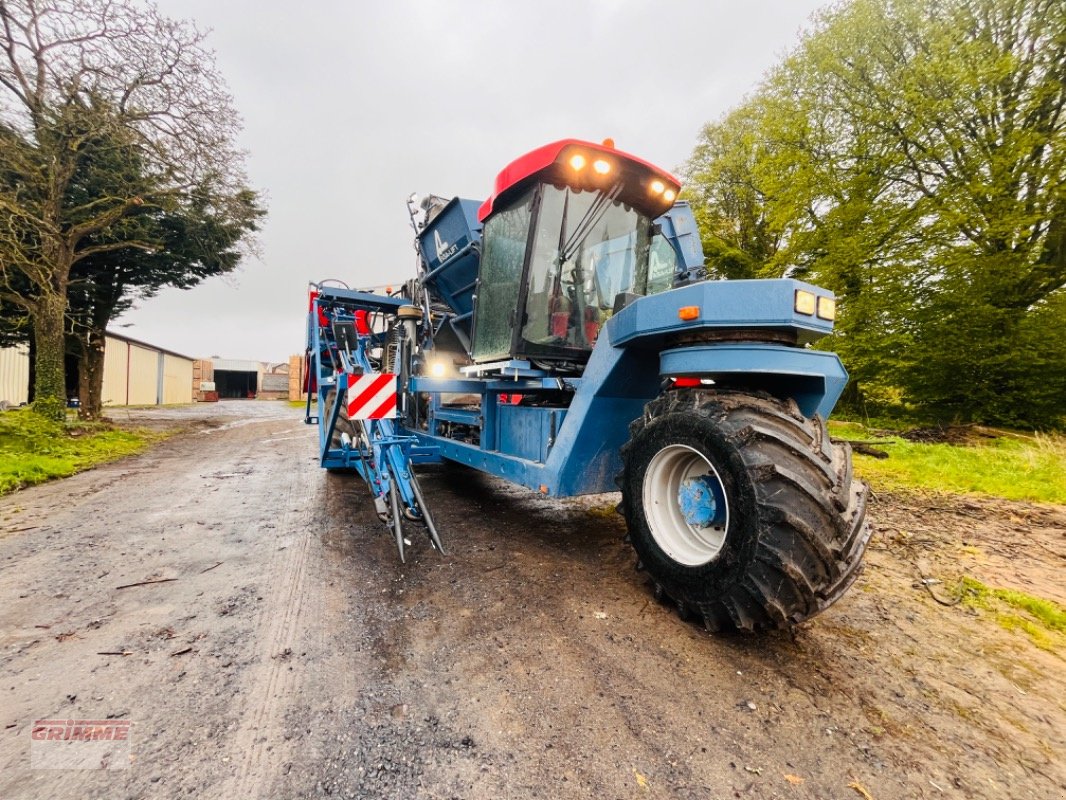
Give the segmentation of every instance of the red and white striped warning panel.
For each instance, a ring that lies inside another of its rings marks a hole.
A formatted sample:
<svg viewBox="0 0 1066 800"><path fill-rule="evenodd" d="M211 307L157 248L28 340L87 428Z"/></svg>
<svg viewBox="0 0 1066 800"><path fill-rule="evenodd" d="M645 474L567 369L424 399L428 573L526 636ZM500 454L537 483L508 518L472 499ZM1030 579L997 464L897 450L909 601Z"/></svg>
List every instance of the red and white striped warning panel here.
<svg viewBox="0 0 1066 800"><path fill-rule="evenodd" d="M366 374L354 378L347 391L348 419L377 419L396 418L397 394L396 374Z"/></svg>

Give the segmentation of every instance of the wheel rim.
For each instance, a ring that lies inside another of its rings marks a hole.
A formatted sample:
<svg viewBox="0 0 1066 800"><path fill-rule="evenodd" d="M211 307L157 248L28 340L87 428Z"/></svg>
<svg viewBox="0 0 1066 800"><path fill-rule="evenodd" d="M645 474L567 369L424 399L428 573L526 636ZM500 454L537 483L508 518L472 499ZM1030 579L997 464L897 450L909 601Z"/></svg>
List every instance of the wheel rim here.
<svg viewBox="0 0 1066 800"><path fill-rule="evenodd" d="M729 508L721 478L713 465L702 453L687 445L675 444L661 449L649 462L643 481L643 506L651 534L658 545L672 560L687 566L698 566L708 563L718 556L725 543L729 522Z"/></svg>

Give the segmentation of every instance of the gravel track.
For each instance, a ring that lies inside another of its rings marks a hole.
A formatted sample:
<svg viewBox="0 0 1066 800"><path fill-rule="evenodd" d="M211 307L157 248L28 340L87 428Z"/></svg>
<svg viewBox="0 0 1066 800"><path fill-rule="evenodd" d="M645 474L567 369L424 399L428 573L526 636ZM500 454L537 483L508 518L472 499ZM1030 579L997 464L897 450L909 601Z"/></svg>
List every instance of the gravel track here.
<svg viewBox="0 0 1066 800"><path fill-rule="evenodd" d="M919 580L967 575L1064 602L1061 575L1066 553L1066 510L1061 506L881 495L870 507L876 530L863 575L841 603L789 635L713 637L656 603L633 563L611 495L568 501L548 500L460 467L428 469L422 482L450 555L441 558L418 536L403 566L357 478L327 474L316 466L314 432L302 424L299 410L280 403L226 402L183 409L120 412L122 423L185 427L183 432L142 455L0 499L0 722L0 798L297 798L863 798L1060 798L1066 794L1066 682L1061 651L1040 650L1022 632L1004 630L987 615L937 604ZM106 770L32 769L30 729L37 718L132 719L129 768Z"/></svg>

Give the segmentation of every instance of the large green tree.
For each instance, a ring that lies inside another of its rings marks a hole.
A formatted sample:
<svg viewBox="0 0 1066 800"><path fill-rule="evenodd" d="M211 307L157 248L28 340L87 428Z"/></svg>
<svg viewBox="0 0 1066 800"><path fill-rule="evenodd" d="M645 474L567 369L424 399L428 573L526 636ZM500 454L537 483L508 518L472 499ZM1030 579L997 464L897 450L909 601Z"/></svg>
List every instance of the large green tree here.
<svg viewBox="0 0 1066 800"><path fill-rule="evenodd" d="M843 352L853 373L869 385L897 386L911 403L944 415L1006 423L1046 424L1062 417L1066 392L1066 351L1060 334L1066 266L1066 5L1057 0L855 0L830 8L743 108L707 129L688 167L700 199L721 193L723 165L740 164L756 205L741 218L727 210L726 228L752 216L763 221L772 253L741 240L741 248L759 261L759 274L790 274L819 281L840 294L842 317L833 345ZM735 142L723 155L707 151L708 142Z"/></svg>
<svg viewBox="0 0 1066 800"><path fill-rule="evenodd" d="M63 361L67 303L73 269L79 262L104 253L152 245L135 238L143 231L122 227L122 221L147 206L166 210L192 192L209 193L219 207L246 190L241 155L232 145L238 119L201 34L191 26L162 17L154 7L131 0L0 0L0 176L0 287L5 301L24 308L30 321L35 345L36 409L59 417L65 404ZM107 192L79 194L76 184L109 144L137 154L140 168L109 175Z"/></svg>
<svg viewBox="0 0 1066 800"><path fill-rule="evenodd" d="M226 205L220 208L211 193L192 192L164 208L144 207L125 219L121 230L113 234L121 239L145 243L149 246L102 251L79 261L72 271L68 297L68 349L78 360L79 396L79 416L88 419L99 417L104 400L101 394L106 326L136 301L149 298L165 286L189 289L206 278L232 272L243 258L248 235L256 230L263 213L253 191L244 191L226 199Z"/></svg>
<svg viewBox="0 0 1066 800"><path fill-rule="evenodd" d="M118 221L85 241L96 250L73 263L68 284L65 328L66 354L77 359L79 414L84 419L97 418L101 413L104 345L107 325L136 301L150 297L164 286L189 289L209 277L234 271L250 245L248 241L263 214L254 191L246 190L220 195L208 188L202 191L196 189L163 198L165 204L143 202ZM84 139L83 156L67 187L66 206L74 208L129 190L140 196L152 196L154 187L137 146L110 133L97 131ZM33 347L33 335L24 308L0 299L0 345L27 342ZM21 298L32 297L32 285L17 273L7 276ZM101 244L115 244L119 249L99 248Z"/></svg>
<svg viewBox="0 0 1066 800"><path fill-rule="evenodd" d="M764 110L757 99L730 114L719 123L706 126L689 163L690 185L687 192L699 225L703 247L712 277L734 279L763 277L775 273L775 258L782 244L782 231L769 220L770 207L757 173L764 153L765 132L761 128L764 121Z"/></svg>

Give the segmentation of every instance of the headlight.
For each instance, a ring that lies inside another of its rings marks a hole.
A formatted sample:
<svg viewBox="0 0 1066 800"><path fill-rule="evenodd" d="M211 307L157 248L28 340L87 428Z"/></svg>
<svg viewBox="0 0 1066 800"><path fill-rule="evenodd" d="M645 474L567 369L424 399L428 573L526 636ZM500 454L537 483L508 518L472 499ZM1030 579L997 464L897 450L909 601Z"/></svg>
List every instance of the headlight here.
<svg viewBox="0 0 1066 800"><path fill-rule="evenodd" d="M583 169L587 163L584 155L578 153L570 157L569 162L570 167L575 171L579 171Z"/></svg>
<svg viewBox="0 0 1066 800"><path fill-rule="evenodd" d="M836 312L836 301L832 298L824 296L819 296L817 303L817 316L822 319L829 321L835 320Z"/></svg>
<svg viewBox="0 0 1066 800"><path fill-rule="evenodd" d="M794 307L796 312L805 315L815 315L817 302L816 297L813 293L799 288L795 293Z"/></svg>

